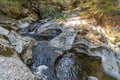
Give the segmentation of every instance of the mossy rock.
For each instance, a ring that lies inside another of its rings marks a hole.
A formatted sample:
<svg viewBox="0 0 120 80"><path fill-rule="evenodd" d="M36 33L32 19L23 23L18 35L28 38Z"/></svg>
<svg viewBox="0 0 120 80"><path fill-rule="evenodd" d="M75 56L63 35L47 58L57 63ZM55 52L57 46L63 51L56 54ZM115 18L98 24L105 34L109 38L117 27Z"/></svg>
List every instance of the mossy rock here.
<svg viewBox="0 0 120 80"><path fill-rule="evenodd" d="M81 55L79 55L79 59L75 61L78 61L82 66L81 65L82 73L81 74L85 77L87 78L89 76L95 76L101 80L117 80L115 79L104 72L104 71L101 64L102 64L101 58L97 57L89 57Z"/></svg>
<svg viewBox="0 0 120 80"><path fill-rule="evenodd" d="M9 57L14 54L14 49L13 49L9 47L5 47L1 45L0 46L0 55L7 57Z"/></svg>
<svg viewBox="0 0 120 80"><path fill-rule="evenodd" d="M20 19L26 17L30 14L33 13L37 13L41 19L44 18L53 17L51 18L61 17L63 16L60 11L62 6L60 5L56 5L55 2L51 1L46 1L48 0L42 1L44 0L40 1L42 0L0 0L0 14L3 14L16 19Z"/></svg>
<svg viewBox="0 0 120 80"><path fill-rule="evenodd" d="M0 13L8 16L14 18L18 19L21 18L25 17L27 16L26 12L25 14L23 8L24 10L24 8L22 4L23 4L22 1L23 0L0 0Z"/></svg>
<svg viewBox="0 0 120 80"><path fill-rule="evenodd" d="M26 63L27 66L31 66L33 63L33 59L31 58L27 60Z"/></svg>

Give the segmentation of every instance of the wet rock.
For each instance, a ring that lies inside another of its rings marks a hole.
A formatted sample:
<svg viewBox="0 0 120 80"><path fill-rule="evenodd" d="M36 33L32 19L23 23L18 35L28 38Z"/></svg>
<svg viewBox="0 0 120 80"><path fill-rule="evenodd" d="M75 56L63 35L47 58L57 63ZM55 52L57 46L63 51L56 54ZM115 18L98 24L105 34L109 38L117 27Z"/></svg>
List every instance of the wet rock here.
<svg viewBox="0 0 120 80"><path fill-rule="evenodd" d="M23 48L22 47L21 41L19 40L18 42L18 38L12 31L9 35L9 40L11 44L11 45L15 46L15 50L19 53L21 53Z"/></svg>
<svg viewBox="0 0 120 80"><path fill-rule="evenodd" d="M47 74L45 73L48 73L49 68L47 66L43 65L42 65L36 68L36 74L41 77L42 80L50 80Z"/></svg>
<svg viewBox="0 0 120 80"><path fill-rule="evenodd" d="M70 49L74 41L76 34L77 33L73 30L75 29L67 28L63 25L58 24L55 20L51 20L47 19L48 20L44 19L46 20L40 21L42 23L34 23L32 26L25 28L22 29L18 32L23 35L28 35L33 37L37 37L37 41L38 40L41 38L47 37L51 37L53 38L50 42L51 45L55 47L65 49L65 50ZM47 23L45 22L48 21Z"/></svg>
<svg viewBox="0 0 120 80"><path fill-rule="evenodd" d="M57 57L58 57L63 54L61 53L63 52L57 51L58 49L53 47L47 42L41 42L39 43L35 46L34 46L32 50L32 54L33 60L34 62L32 66L32 70L42 78L44 79L42 80L57 80L57 76L56 78L54 70L55 64L54 65L55 62Z"/></svg>
<svg viewBox="0 0 120 80"><path fill-rule="evenodd" d="M60 28L62 27L58 28L54 26L60 26L58 25L57 24L54 20L47 19L43 19L45 20L41 20L34 23L29 26L30 27L23 28L19 30L19 34L24 35L32 36L32 37L36 39L36 38L47 37L54 37L61 33L62 31Z"/></svg>
<svg viewBox="0 0 120 80"><path fill-rule="evenodd" d="M93 76L89 76L88 79L89 80L99 80L99 79Z"/></svg>
<svg viewBox="0 0 120 80"><path fill-rule="evenodd" d="M0 35L8 35L9 31L6 29L0 26Z"/></svg>
<svg viewBox="0 0 120 80"><path fill-rule="evenodd" d="M14 46L15 50L19 53L21 53L22 52L24 47L26 47L24 46L28 44L32 41L33 43L34 41L32 38L28 37L23 37L17 34L16 32L12 31L8 34L8 36L9 40L12 46Z"/></svg>
<svg viewBox="0 0 120 80"><path fill-rule="evenodd" d="M63 32L59 29L48 29L44 31L39 34L35 33L35 34L28 35L32 37L37 41L49 41L57 36Z"/></svg>
<svg viewBox="0 0 120 80"><path fill-rule="evenodd" d="M75 60L77 60L77 56L76 58L75 55L71 53L66 53L68 54L64 55L64 57L59 61L57 66L56 67L56 73L59 80L82 80L81 77L80 73L81 71L81 67L80 69L81 65Z"/></svg>
<svg viewBox="0 0 120 80"><path fill-rule="evenodd" d="M62 51L60 50L66 50L70 49L74 41L76 34L74 30L74 29L65 28L64 26L58 24L53 20L52 20L46 19L48 20L39 21L42 23L35 23L33 24L29 27L24 28L19 31L19 33L23 35L27 35L32 37L36 39L38 42L38 44L32 48L32 52L33 64L31 67L31 69L34 73L38 75L44 80L57 80L56 72L53 71L55 71L56 61L58 58L59 57L62 55ZM49 42L48 38L46 42L42 41L43 42L39 41L42 40L39 38L46 38L44 37L49 38L50 36L51 40Z"/></svg>
<svg viewBox="0 0 120 80"><path fill-rule="evenodd" d="M21 54L20 54L23 61L26 65L31 66L33 62L32 55L32 48L34 45L34 44L31 40L31 42L28 43L30 44L25 45Z"/></svg>
<svg viewBox="0 0 120 80"><path fill-rule="evenodd" d="M51 29L49 30L54 29L60 29L62 32L63 28L63 27L58 24L57 23L55 20L47 19L42 19L44 20L37 21L31 24L29 27L23 28L19 30L19 34L24 35L28 35L32 34L30 35L34 34L33 35L35 34L38 35L36 34L40 35L43 31L47 30Z"/></svg>
<svg viewBox="0 0 120 80"><path fill-rule="evenodd" d="M40 25L37 26L40 28L36 29L36 32L40 34L42 32L45 30L50 29L60 29L61 30L66 29L64 27L59 25L55 20L49 20L49 18L47 23L44 22L44 24Z"/></svg>
<svg viewBox="0 0 120 80"><path fill-rule="evenodd" d="M75 30L71 30L67 29L69 30L64 31L58 36L50 41L50 44L55 47L60 48L64 50L67 50L71 48L75 38L76 34L74 31Z"/></svg>

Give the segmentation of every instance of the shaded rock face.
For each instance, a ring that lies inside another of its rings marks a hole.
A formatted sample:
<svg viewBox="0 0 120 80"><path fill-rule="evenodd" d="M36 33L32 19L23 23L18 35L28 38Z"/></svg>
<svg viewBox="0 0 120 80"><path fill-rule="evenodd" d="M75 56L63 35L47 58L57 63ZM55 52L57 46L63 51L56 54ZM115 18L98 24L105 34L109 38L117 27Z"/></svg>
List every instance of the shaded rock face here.
<svg viewBox="0 0 120 80"><path fill-rule="evenodd" d="M44 40L48 41L54 38L63 32L59 29L49 29L47 30L46 30L42 32L39 34L35 34L31 35L33 34L29 35L35 39L35 40L40 41Z"/></svg>
<svg viewBox="0 0 120 80"><path fill-rule="evenodd" d="M50 40L62 33L62 30L60 28L54 27L58 25L57 24L54 20L48 19L44 19L46 20L41 20L30 25L29 27L23 28L19 30L19 34L24 35L28 35L32 37L36 40L39 41L46 40Z"/></svg>

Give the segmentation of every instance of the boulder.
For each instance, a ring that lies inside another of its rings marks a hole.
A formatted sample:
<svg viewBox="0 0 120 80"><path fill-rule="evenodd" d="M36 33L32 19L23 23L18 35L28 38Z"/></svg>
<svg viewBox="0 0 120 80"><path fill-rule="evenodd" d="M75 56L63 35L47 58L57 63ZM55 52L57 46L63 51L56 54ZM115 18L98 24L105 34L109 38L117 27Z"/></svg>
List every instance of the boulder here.
<svg viewBox="0 0 120 80"><path fill-rule="evenodd" d="M60 48L64 50L68 50L72 47L76 34L74 31L75 30L68 30L70 29L63 31L60 35L50 41L50 44L55 47Z"/></svg>
<svg viewBox="0 0 120 80"><path fill-rule="evenodd" d="M20 59L17 54L14 50L15 49L13 49L8 46L7 47L0 45L0 80L38 80L36 76L33 74L32 73L29 69Z"/></svg>
<svg viewBox="0 0 120 80"><path fill-rule="evenodd" d="M8 35L9 40L11 44L15 49L18 53L21 53L26 45L27 45L32 41L33 42L35 41L31 38L26 36L27 37L24 37L18 34L14 31L11 31Z"/></svg>
<svg viewBox="0 0 120 80"><path fill-rule="evenodd" d="M119 73L120 69L118 65L118 61L119 61L116 57L116 55L117 53L109 47L103 44L96 42L98 41L93 41L93 43L91 39L84 38L82 37L78 37L76 41L75 39L75 43L73 49L74 50L76 50L74 51L80 54L81 53L88 56L92 56L96 57L96 56L100 57L102 62L102 66L106 74L108 74L113 77L119 80L120 78L120 74Z"/></svg>
<svg viewBox="0 0 120 80"><path fill-rule="evenodd" d="M36 79L35 79L35 75L33 75L29 69L27 67L17 56L9 57L0 56L0 64L1 64L0 68L0 72L1 76L0 74L0 80L14 80L18 79L17 80L19 79L22 80L20 79L25 80L31 80L32 79L33 80L38 80Z"/></svg>
<svg viewBox="0 0 120 80"><path fill-rule="evenodd" d="M83 71L81 69L81 65L78 61L77 63L78 58L79 57L77 57L72 53L69 53L65 54L57 64L56 68L56 72L58 79L59 80L85 80L80 77L83 76L79 73Z"/></svg>
<svg viewBox="0 0 120 80"><path fill-rule="evenodd" d="M0 35L8 35L9 31L6 29L0 26Z"/></svg>

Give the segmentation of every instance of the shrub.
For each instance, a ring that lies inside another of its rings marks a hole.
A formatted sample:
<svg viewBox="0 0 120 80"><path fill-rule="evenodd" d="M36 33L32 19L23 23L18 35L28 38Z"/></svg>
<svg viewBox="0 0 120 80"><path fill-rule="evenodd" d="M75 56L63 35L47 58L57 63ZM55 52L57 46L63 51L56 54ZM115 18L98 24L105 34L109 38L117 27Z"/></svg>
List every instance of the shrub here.
<svg viewBox="0 0 120 80"><path fill-rule="evenodd" d="M118 15L120 10L118 7L118 3L119 5L118 0L81 0L81 4L80 7L81 7L83 12L79 13L83 16L85 16L86 19L86 17L89 18L95 18L97 20L98 24L103 24L104 27L105 21L109 20L110 22L111 17L113 14L114 11L114 15Z"/></svg>
<svg viewBox="0 0 120 80"><path fill-rule="evenodd" d="M8 16L14 18L21 18L26 16L26 15L23 10L22 1L23 0L0 0L0 13Z"/></svg>
<svg viewBox="0 0 120 80"><path fill-rule="evenodd" d="M29 2L28 5L29 9L31 9L38 14L41 19L43 18L52 17L52 18L55 17L61 17L62 15L60 11L61 6L60 5L56 5L56 3L52 1L46 0L29 0L31 1L27 0Z"/></svg>

